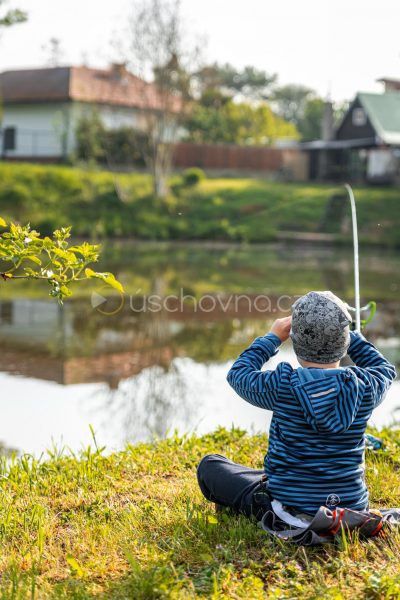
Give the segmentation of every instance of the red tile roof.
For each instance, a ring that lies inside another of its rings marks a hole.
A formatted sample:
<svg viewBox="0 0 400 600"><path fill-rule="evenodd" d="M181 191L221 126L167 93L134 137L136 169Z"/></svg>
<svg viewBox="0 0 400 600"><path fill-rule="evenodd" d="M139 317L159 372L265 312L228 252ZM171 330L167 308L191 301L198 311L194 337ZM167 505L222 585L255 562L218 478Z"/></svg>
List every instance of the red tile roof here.
<svg viewBox="0 0 400 600"><path fill-rule="evenodd" d="M4 103L40 102L59 101L74 101L142 108L160 108L164 102L155 85L144 81L127 70L124 65L113 64L109 69L96 69L83 66L60 67L6 71L0 74L0 93ZM174 97L168 104L171 111L178 110L180 103L178 98Z"/></svg>

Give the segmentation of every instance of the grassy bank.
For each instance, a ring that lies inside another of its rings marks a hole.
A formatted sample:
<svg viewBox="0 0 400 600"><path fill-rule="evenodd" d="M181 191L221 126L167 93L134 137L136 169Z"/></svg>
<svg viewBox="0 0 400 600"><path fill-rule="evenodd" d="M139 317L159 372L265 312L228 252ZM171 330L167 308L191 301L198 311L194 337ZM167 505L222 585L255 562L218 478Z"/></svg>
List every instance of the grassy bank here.
<svg viewBox="0 0 400 600"><path fill-rule="evenodd" d="M195 482L195 467L202 455L214 450L249 465L260 465L267 440L265 436L248 436L241 432L220 430L201 438L174 438L156 443L128 447L123 451L105 457L101 451L86 451L79 457L64 457L56 452L40 463L28 457L16 461L8 468L2 467L0 518L0 597L6 599L44 598L105 599L206 598L218 599L343 598L393 599L400 597L399 534L362 542L343 538L335 546L305 549L274 541L243 517L216 516L212 507L202 499ZM400 455L400 437L397 431L384 431L385 450L367 454L367 475L373 505L400 505L398 466Z"/></svg>
<svg viewBox="0 0 400 600"><path fill-rule="evenodd" d="M73 226L75 234L93 238L114 237L134 237L140 239L167 240L217 240L263 242L274 240L279 231L317 232L325 212L327 201L338 188L330 186L279 183L256 178L238 179L208 179L193 187L184 187L179 176L171 177L171 195L162 202L152 197L150 177L142 174L116 175L103 171L94 171L58 166L0 163L0 211L3 216L33 223L44 233L49 233L56 227L67 223ZM392 245L400 243L400 190L389 188L356 188L359 215L360 237L365 242ZM328 223L328 229L337 235L339 241L350 239L350 228L346 234L340 234L338 223Z"/></svg>

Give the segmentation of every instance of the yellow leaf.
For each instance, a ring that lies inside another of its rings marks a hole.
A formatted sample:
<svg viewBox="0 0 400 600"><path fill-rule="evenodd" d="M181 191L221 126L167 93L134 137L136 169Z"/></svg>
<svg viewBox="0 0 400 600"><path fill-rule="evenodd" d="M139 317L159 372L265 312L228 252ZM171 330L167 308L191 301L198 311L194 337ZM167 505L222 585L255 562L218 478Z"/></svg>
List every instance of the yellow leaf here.
<svg viewBox="0 0 400 600"><path fill-rule="evenodd" d="M42 264L41 260L37 257L33 255L25 257L30 260L36 264L40 265Z"/></svg>
<svg viewBox="0 0 400 600"><path fill-rule="evenodd" d="M121 283L117 280L115 278L113 275L109 274L104 279L105 283L116 289L121 293L123 293L124 289Z"/></svg>
<svg viewBox="0 0 400 600"><path fill-rule="evenodd" d="M91 278L97 278L102 280L108 285L109 285L115 289L117 289L120 293L124 293L124 289L121 283L117 280L115 278L113 274L108 272L100 273L102 272L96 272L89 268L85 268L85 273L86 277Z"/></svg>
<svg viewBox="0 0 400 600"><path fill-rule="evenodd" d="M67 561L71 568L72 572L76 574L80 577L83 575L83 571L76 559L71 555L68 554L66 558Z"/></svg>
<svg viewBox="0 0 400 600"><path fill-rule="evenodd" d="M208 519L208 523L213 524L218 524L218 520L215 516L211 515L209 515L207 521Z"/></svg>
<svg viewBox="0 0 400 600"><path fill-rule="evenodd" d="M1 216L0 219L0 226L5 228L6 226L7 228L7 223Z"/></svg>

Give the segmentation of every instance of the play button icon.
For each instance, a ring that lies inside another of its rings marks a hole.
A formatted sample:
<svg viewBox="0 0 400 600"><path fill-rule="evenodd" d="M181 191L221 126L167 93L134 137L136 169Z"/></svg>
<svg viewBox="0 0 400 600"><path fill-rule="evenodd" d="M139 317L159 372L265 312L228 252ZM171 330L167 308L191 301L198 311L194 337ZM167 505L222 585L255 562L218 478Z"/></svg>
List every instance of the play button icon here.
<svg viewBox="0 0 400 600"><path fill-rule="evenodd" d="M124 295L117 290L110 288L110 286L105 285L98 291L93 291L91 295L91 307L103 315L114 315L122 309L124 305Z"/></svg>
<svg viewBox="0 0 400 600"><path fill-rule="evenodd" d="M93 308L98 308L96 307L100 306L106 302L107 302L107 298L95 291L93 291L91 297L91 304Z"/></svg>

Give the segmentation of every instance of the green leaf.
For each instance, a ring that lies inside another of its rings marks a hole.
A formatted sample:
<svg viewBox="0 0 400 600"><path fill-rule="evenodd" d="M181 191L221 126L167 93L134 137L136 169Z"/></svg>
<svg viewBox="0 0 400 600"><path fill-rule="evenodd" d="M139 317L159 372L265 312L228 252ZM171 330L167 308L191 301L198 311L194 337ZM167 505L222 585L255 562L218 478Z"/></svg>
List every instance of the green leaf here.
<svg viewBox="0 0 400 600"><path fill-rule="evenodd" d="M69 247L69 251L70 251L80 255L85 259L93 262L97 262L99 256L100 246L98 245L93 245L86 243L88 242L83 242L81 245Z"/></svg>
<svg viewBox="0 0 400 600"><path fill-rule="evenodd" d="M29 256L27 256L26 259L28 259L35 263L36 264L40 266L41 266L42 262L41 261L37 256L31 255Z"/></svg>
<svg viewBox="0 0 400 600"><path fill-rule="evenodd" d="M86 268L85 270L85 274L87 278L102 278L100 277L102 274L96 272L89 268Z"/></svg>
<svg viewBox="0 0 400 600"><path fill-rule="evenodd" d="M53 247L52 249L51 247L51 251L59 257L70 263L74 264L77 262L77 258L75 254L66 250L57 247Z"/></svg>
<svg viewBox="0 0 400 600"><path fill-rule="evenodd" d="M105 283L115 289L122 293L124 292L124 289L121 283L117 280L115 278L113 274L109 273L104 279Z"/></svg>
<svg viewBox="0 0 400 600"><path fill-rule="evenodd" d="M59 289L60 295L62 295L62 297L70 297L72 294L71 290L66 286L65 285L61 285Z"/></svg>
<svg viewBox="0 0 400 600"><path fill-rule="evenodd" d="M71 233L71 227L61 228L55 231L52 238L46 236L42 238L38 232L32 229L29 224L23 226L13 222L8 223L0 216L0 227L9 227L0 234L0 261L11 263L4 269L8 271L0 274L5 281L14 277L14 273L19 270L22 264L23 277L30 279L46 279L51 287L50 295L62 303L63 299L72 295L68 284L82 279L80 275L83 269L89 264L98 261L100 246L84 242L80 245L70 246L68 240ZM90 269L86 269L86 278L94 277L100 279L106 284L123 293L123 287L110 272L98 273ZM36 270L25 266L26 259L40 267ZM42 267L43 254L47 255L44 261L47 266Z"/></svg>
<svg viewBox="0 0 400 600"><path fill-rule="evenodd" d="M112 273L106 272L102 273L96 272L89 268L84 270L86 277L91 278L97 278L102 280L108 285L109 285L123 294L124 290L122 285L119 281L115 279L115 277Z"/></svg>

